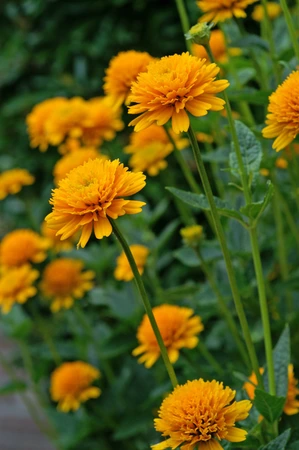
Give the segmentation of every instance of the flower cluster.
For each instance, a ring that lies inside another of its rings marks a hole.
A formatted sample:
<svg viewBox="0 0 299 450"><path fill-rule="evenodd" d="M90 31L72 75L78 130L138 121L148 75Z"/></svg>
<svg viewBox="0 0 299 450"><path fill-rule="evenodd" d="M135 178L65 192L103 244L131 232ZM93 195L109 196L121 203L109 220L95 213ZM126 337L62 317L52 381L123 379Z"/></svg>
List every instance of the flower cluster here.
<svg viewBox="0 0 299 450"><path fill-rule="evenodd" d="M113 139L117 131L121 130L124 126L120 116L121 110L114 105L110 97L99 97L86 100L80 97L75 97L70 99L58 97L43 102L35 106L26 119L30 141L32 147L37 147L42 151L46 151L49 145L56 146L61 146L66 140L70 139L80 142L84 145L91 146L99 146L104 140L108 141ZM68 148L63 145L61 150L64 151Z"/></svg>

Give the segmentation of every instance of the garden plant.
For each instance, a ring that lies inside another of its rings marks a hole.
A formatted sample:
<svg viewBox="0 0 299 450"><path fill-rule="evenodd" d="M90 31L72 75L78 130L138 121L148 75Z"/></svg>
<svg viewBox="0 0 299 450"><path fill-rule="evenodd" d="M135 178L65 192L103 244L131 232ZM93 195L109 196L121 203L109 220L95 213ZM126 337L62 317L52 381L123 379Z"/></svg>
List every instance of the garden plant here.
<svg viewBox="0 0 299 450"><path fill-rule="evenodd" d="M0 79L4 94L0 140L0 332L15 344L12 355L0 355L0 363L11 381L0 387L0 395L17 392L37 425L57 450L143 450L147 449L216 450L226 449L299 450L299 257L299 1L234 0L118 1L80 1L70 2L32 1L6 2L3 21L13 21L16 32L12 37L4 25L2 33L6 40L2 57ZM54 46L52 42L64 19L67 26L62 32L68 38Z"/></svg>

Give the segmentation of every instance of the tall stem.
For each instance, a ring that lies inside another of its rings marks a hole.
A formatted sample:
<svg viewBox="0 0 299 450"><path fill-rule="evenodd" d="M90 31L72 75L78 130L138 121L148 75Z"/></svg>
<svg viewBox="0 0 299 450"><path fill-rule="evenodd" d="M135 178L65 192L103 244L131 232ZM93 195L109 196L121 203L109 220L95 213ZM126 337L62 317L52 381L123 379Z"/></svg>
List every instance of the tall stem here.
<svg viewBox="0 0 299 450"><path fill-rule="evenodd" d="M276 82L278 85L280 81L280 72L278 64L278 61L276 53L275 44L272 31L272 27L268 12L267 5L267 0L261 0L264 12L264 17L263 22L266 34L268 39L270 50L270 55L272 60L274 73Z"/></svg>
<svg viewBox="0 0 299 450"><path fill-rule="evenodd" d="M284 15L288 29L293 47L294 49L297 60L299 63L299 45L298 40L296 35L296 31L294 26L290 12L287 5L286 0L280 0L280 2Z"/></svg>
<svg viewBox="0 0 299 450"><path fill-rule="evenodd" d="M176 4L180 19L182 27L184 34L188 33L189 29L190 29L190 25L185 6L183 0L176 0ZM186 40L186 45L189 52L192 53L191 50L191 44L190 40Z"/></svg>
<svg viewBox="0 0 299 450"><path fill-rule="evenodd" d="M195 159L202 182L204 190L210 205L212 218L213 218L216 232L222 251L226 266L228 276L234 301L236 309L241 326L247 349L251 362L252 367L256 375L259 385L262 386L262 379L259 370L259 366L257 357L251 336L250 331L239 292L233 267L226 241L225 235L215 203L212 191L200 152L196 138L191 127L190 126L188 133Z"/></svg>
<svg viewBox="0 0 299 450"><path fill-rule="evenodd" d="M110 218L110 222L112 226L114 233L121 245L129 263L132 271L134 275L134 279L136 284L144 306L146 313L148 317L160 349L163 360L170 379L173 387L176 387L178 383L172 364L170 362L168 354L162 337L153 313L150 302L146 293L142 279L140 275L135 261L131 251L123 235L114 220Z"/></svg>
<svg viewBox="0 0 299 450"><path fill-rule="evenodd" d="M232 335L239 350L241 356L245 364L250 368L250 363L248 359L247 353L244 345L240 338L239 332L236 325L231 313L218 287L215 279L212 272L203 258L202 254L198 248L193 248L200 259L201 267L208 281L218 300L219 308L225 319L227 323L229 329Z"/></svg>

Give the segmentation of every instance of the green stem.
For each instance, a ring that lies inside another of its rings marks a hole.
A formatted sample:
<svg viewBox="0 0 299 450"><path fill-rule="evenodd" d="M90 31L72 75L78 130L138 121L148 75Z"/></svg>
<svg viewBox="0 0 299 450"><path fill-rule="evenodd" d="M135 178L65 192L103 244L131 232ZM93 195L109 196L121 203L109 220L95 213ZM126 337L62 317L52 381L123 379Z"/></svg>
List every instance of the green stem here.
<svg viewBox="0 0 299 450"><path fill-rule="evenodd" d="M275 395L275 378L272 348L272 341L268 308L263 274L259 246L256 231L256 225L253 225L253 220L251 220L249 230L255 272L257 283L260 307L264 333L264 340L269 382L270 394ZM251 194L247 172L244 165L240 146L236 131L235 124L232 115L229 100L225 89L223 92L223 97L225 101L225 105L236 156L238 163L239 171L246 204L247 205L251 204ZM211 55L212 60L214 60L210 47L207 45L208 50Z"/></svg>
<svg viewBox="0 0 299 450"><path fill-rule="evenodd" d="M208 281L218 300L219 308L225 319L227 323L229 329L232 335L239 350L241 356L245 364L250 368L250 362L248 359L247 353L244 345L240 338L239 332L236 325L231 313L229 309L226 304L226 302L221 293L218 287L215 279L212 272L206 263L199 249L194 247L194 249L199 258L201 263L201 267Z"/></svg>
<svg viewBox="0 0 299 450"><path fill-rule="evenodd" d="M150 302L146 293L142 279L140 275L135 261L131 251L123 235L114 220L110 218L110 222L112 226L114 233L121 245L129 263L132 271L134 275L135 282L142 300L146 313L148 317L159 346L161 354L163 360L171 382L173 387L176 387L178 383L172 364L170 362L168 354L162 337L153 313Z"/></svg>
<svg viewBox="0 0 299 450"><path fill-rule="evenodd" d="M199 340L198 344L198 348L200 352L211 366L215 369L217 373L221 376L223 375L224 371L222 367L220 365L207 348L205 344L204 344L202 340Z"/></svg>
<svg viewBox="0 0 299 450"><path fill-rule="evenodd" d="M164 126L165 131L174 149L174 154L179 165L191 190L195 193L200 194L203 192L197 183L192 173L183 156L181 152L177 147L175 142L166 126ZM204 211L204 213L209 224L213 231L213 222L210 214L208 211Z"/></svg>
<svg viewBox="0 0 299 450"><path fill-rule="evenodd" d="M293 235L295 239L297 244L298 250L299 252L299 228L294 219L284 195L282 195L276 187L276 195L278 196L279 202L283 210L284 215L289 228Z"/></svg>
<svg viewBox="0 0 299 450"><path fill-rule="evenodd" d="M296 57L299 63L299 45L298 40L296 35L296 31L294 26L290 12L287 5L286 0L280 0L280 2L284 15L288 29L293 47L295 52Z"/></svg>
<svg viewBox="0 0 299 450"><path fill-rule="evenodd" d="M176 0L176 4L180 19L182 27L184 34L188 33L189 29L190 29L190 25L184 2L183 0ZM190 40L187 40L186 38L186 45L189 52L192 53L191 48L192 48Z"/></svg>
<svg viewBox="0 0 299 450"><path fill-rule="evenodd" d="M110 385L114 382L115 378L113 371L109 363L102 357L101 353L98 348L95 341L92 327L90 325L81 309L79 308L78 304L74 304L73 309L82 327L85 331L89 339L93 344L98 356L99 362L101 362L105 376Z"/></svg>
<svg viewBox="0 0 299 450"><path fill-rule="evenodd" d="M195 159L202 182L204 190L210 205L212 217L213 218L216 232L222 251L225 262L232 293L237 313L241 326L247 349L253 370L256 375L259 385L262 386L263 384L261 375L259 371L259 364L251 336L250 331L239 292L233 267L229 251L227 246L226 239L220 219L215 203L212 191L200 152L196 138L191 127L190 126L188 133L192 147Z"/></svg>

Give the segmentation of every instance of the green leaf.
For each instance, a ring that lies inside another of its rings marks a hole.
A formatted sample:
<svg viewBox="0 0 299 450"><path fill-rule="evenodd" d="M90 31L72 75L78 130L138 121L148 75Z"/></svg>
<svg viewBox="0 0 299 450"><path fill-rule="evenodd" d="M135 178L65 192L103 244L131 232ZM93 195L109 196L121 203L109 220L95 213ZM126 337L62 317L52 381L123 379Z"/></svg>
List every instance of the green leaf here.
<svg viewBox="0 0 299 450"><path fill-rule="evenodd" d="M245 125L239 121L235 121L236 127L236 131L240 147L244 168L248 176L253 179L258 175L261 161L262 157L262 151L260 142L257 139L252 131ZM233 142L232 147L233 151L229 154L229 164L232 172L234 176L240 179L240 171L238 161Z"/></svg>
<svg viewBox="0 0 299 450"><path fill-rule="evenodd" d="M235 101L239 102L241 101L245 101L251 104L262 105L267 105L268 101L268 97L270 96L271 92L272 91L263 91L252 88L247 87L243 87L243 88L239 90L234 90L236 89L229 91L228 89L228 96L230 101Z"/></svg>
<svg viewBox="0 0 299 450"><path fill-rule="evenodd" d="M210 211L210 206L208 200L205 195L201 194L197 194L179 189L171 187L166 187L166 189L185 203L196 209L200 209ZM223 200L219 198L214 196L214 200L218 211L221 215L231 218L233 218L239 221L244 224L242 216L237 210L233 209Z"/></svg>
<svg viewBox="0 0 299 450"><path fill-rule="evenodd" d="M291 429L287 429L280 435L278 437L271 441L266 445L259 448L259 450L285 450L287 442L288 442L290 435Z"/></svg>
<svg viewBox="0 0 299 450"><path fill-rule="evenodd" d="M185 284L180 286L178 286L169 288L163 291L163 294L169 303L174 302L178 300L180 300L185 297L193 296L198 292L200 288L198 284L188 283Z"/></svg>
<svg viewBox="0 0 299 450"><path fill-rule="evenodd" d="M267 184L268 184L268 189L263 199L264 200L262 200L258 202L254 202L240 208L240 212L248 217L257 221L270 202L274 193L274 186L271 182L270 179Z"/></svg>
<svg viewBox="0 0 299 450"><path fill-rule="evenodd" d="M176 250L173 253L174 257L180 261L183 264L189 267L196 267L200 266L200 261L194 250L188 247L183 247Z"/></svg>
<svg viewBox="0 0 299 450"><path fill-rule="evenodd" d="M228 161L229 155L230 150L229 147L221 147L217 149L217 150L206 153L203 153L202 156L203 161L208 162L225 163Z"/></svg>
<svg viewBox="0 0 299 450"><path fill-rule="evenodd" d="M236 41L230 43L230 47L235 47L247 49L254 47L256 47L264 50L268 52L269 50L269 43L257 35L253 34L249 34L245 36L240 38Z"/></svg>
<svg viewBox="0 0 299 450"><path fill-rule="evenodd" d="M275 379L277 395L280 396L286 397L288 390L288 366L290 362L290 337L289 326L287 325L281 335L274 349L273 355L274 363Z"/></svg>
<svg viewBox="0 0 299 450"><path fill-rule="evenodd" d="M257 409L262 415L267 420L272 423L279 418L282 412L285 402L285 397L279 397L271 395L264 391L259 389L255 389L255 394L254 403Z"/></svg>
<svg viewBox="0 0 299 450"><path fill-rule="evenodd" d="M10 382L0 387L0 395L13 394L11 393L21 392L26 390L26 385L24 382L17 380L16 381Z"/></svg>

